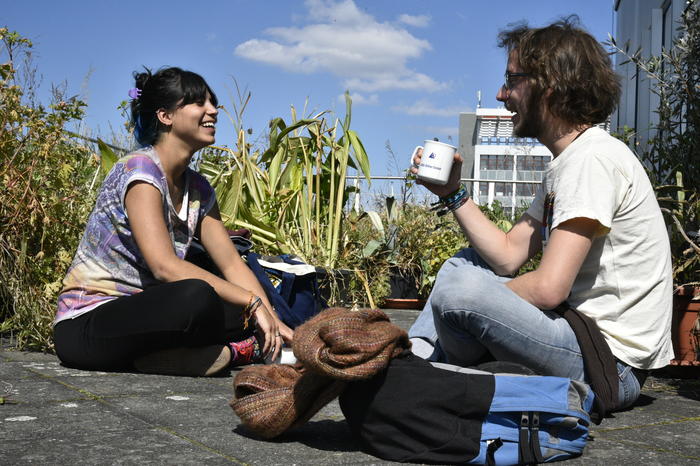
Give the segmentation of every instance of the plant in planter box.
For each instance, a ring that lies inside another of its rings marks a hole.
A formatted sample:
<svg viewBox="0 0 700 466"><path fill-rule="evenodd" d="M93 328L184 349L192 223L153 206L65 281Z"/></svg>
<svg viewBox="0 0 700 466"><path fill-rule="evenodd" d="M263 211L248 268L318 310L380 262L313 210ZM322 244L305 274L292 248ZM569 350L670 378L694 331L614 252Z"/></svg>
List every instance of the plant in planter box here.
<svg viewBox="0 0 700 466"><path fill-rule="evenodd" d="M385 298L389 293L389 272L390 264L386 250L382 246L385 240L383 227L378 230L375 221L367 212L358 213L349 213L346 223L347 240L340 258L340 266L346 269L354 271L350 281L349 294L353 304L364 305L375 307L382 304ZM383 223L380 218L379 224Z"/></svg>
<svg viewBox="0 0 700 466"><path fill-rule="evenodd" d="M351 223L348 259L352 259L352 266L365 272L366 276L372 277L369 286L368 300L381 304L388 298L395 299L416 299L414 306L419 304L417 298L426 298L430 291L430 286L424 286L426 279L426 271L431 266L437 270L441 264L462 246L464 242L463 237L451 219L438 217L425 206L406 204L399 205L393 197L385 197L385 209L378 211L365 211Z"/></svg>
<svg viewBox="0 0 700 466"><path fill-rule="evenodd" d="M398 260L401 247L397 237L400 227L399 223L402 216L402 209L398 207L394 196L385 198L386 207L385 218L387 224L385 228L380 214L375 211L369 211L365 212L379 235L379 239L370 239L362 251L362 257L385 263L389 284L389 293L387 297L400 299L409 298L417 299L416 273L417 271L406 264L399 264Z"/></svg>
<svg viewBox="0 0 700 466"><path fill-rule="evenodd" d="M654 126L655 134L639 155L648 170L651 179L657 188L658 199L668 223L672 254L674 281L678 286L676 293L676 322L683 322L685 318L678 318L681 311L680 303L698 297L700 274L700 250L697 239L700 208L700 30L697 26L700 21L700 1L689 0L681 17L672 48L649 58L642 58L641 49L632 54L616 45L614 39L609 40L612 46L651 78L653 83L652 91L658 96L658 123ZM689 328L679 330L681 341L692 337ZM697 338L694 344L695 353L700 353ZM676 344L677 357L691 357L680 353ZM697 325L699 317L695 314L693 323Z"/></svg>
<svg viewBox="0 0 700 466"><path fill-rule="evenodd" d="M243 130L242 115L251 94L239 95L239 105L235 106L232 118L237 134L236 148L214 147L203 155L199 170L209 179L216 192L225 225L230 229L247 228L252 232L252 239L259 247L259 251L270 254L294 253L308 263L320 266L329 271L323 277L344 280L345 275L333 272L338 266L347 240L345 204L354 188L346 185L346 175L349 167L360 171L369 182L369 159L357 134L351 128L351 99L346 92L346 116L342 119L328 120L326 111L304 119L297 119L296 111L292 107L292 122L288 125L281 117L270 120L267 146L255 151L246 138L249 131Z"/></svg>
<svg viewBox="0 0 700 466"><path fill-rule="evenodd" d="M244 97L235 118L238 137L235 149L218 148L203 157L200 170L210 181L216 191L225 225L230 228L247 228L252 231L254 242L264 245L272 253L294 253L309 263L335 268L345 240L343 227L345 216L344 207L353 188L346 184L347 168L356 168L369 181L369 159L357 134L351 128L351 99L346 92L346 114L344 120L336 119L330 124L323 112L309 118L298 120L292 108L292 123L288 125L280 117L271 120L267 147L253 152L239 120L251 95Z"/></svg>

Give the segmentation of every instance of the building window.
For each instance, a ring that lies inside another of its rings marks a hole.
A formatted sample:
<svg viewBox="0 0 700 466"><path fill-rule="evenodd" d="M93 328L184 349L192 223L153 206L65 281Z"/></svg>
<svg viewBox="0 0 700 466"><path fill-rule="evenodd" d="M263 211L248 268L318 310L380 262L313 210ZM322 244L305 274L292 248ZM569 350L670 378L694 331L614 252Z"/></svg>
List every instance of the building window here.
<svg viewBox="0 0 700 466"><path fill-rule="evenodd" d="M523 156L518 156L517 161L517 171L544 171L547 163L548 163L550 158L547 156L538 156L527 155Z"/></svg>
<svg viewBox="0 0 700 466"><path fill-rule="evenodd" d="M526 197L534 197L538 186L537 184L528 184L520 183L516 185L516 195Z"/></svg>
<svg viewBox="0 0 700 466"><path fill-rule="evenodd" d="M513 156L505 154L482 154L480 158L480 170L513 170Z"/></svg>
<svg viewBox="0 0 700 466"><path fill-rule="evenodd" d="M662 18L662 47L666 50L670 50L672 46L673 34L673 10L672 6L673 2L667 1L663 8Z"/></svg>
<svg viewBox="0 0 700 466"><path fill-rule="evenodd" d="M511 183L495 183L494 192L495 190L495 196L499 197L508 196L512 196L513 190L513 184Z"/></svg>

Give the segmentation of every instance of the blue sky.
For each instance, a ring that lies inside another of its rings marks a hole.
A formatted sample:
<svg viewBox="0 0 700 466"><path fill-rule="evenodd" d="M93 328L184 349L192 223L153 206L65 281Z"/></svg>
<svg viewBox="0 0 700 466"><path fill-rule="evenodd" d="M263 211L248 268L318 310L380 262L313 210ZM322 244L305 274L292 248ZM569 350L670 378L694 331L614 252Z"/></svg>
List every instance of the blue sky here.
<svg viewBox="0 0 700 466"><path fill-rule="evenodd" d="M35 41L35 62L42 78L41 97L45 99L52 84L66 83L68 95L80 94L88 103L85 125L93 135L110 136L110 127L118 127L124 122L117 108L133 84L131 73L144 65L154 69L171 64L203 74L224 105L230 108L236 82L253 94L244 116L244 127L253 129L254 137L264 133L269 119L280 116L289 121L291 104L301 112L308 97L307 112L329 110L344 114L343 92L348 88L354 97L352 126L359 133L370 156L373 175L398 174L388 158L385 146L387 139L402 162L415 145L432 136L457 144L458 113L475 109L477 91L482 90L482 106L498 106L495 96L505 69L505 54L496 44L498 30L523 19L534 25L543 25L563 15L575 13L598 40L605 41L613 27L613 0L490 0L311 0L147 1L84 1L12 0L3 4L0 23ZM234 145L232 125L221 115L217 129L217 144Z"/></svg>

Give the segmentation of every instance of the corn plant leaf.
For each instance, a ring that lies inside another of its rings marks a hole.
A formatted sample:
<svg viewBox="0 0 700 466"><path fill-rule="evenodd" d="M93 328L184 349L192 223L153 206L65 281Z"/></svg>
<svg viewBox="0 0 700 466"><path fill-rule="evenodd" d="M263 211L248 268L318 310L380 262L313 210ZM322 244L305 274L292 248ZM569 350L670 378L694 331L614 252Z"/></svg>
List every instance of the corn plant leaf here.
<svg viewBox="0 0 700 466"><path fill-rule="evenodd" d="M225 224L229 228L233 227L238 214L238 207L243 203L241 202L242 192L241 187L243 182L240 171L235 171L229 173L215 188L220 211Z"/></svg>
<svg viewBox="0 0 700 466"><path fill-rule="evenodd" d="M370 218L371 222L374 227L381 235L383 238L385 235L385 230L380 215L375 211L366 211L367 216Z"/></svg>
<svg viewBox="0 0 700 466"><path fill-rule="evenodd" d="M349 131L351 120L352 100L350 94L348 90L346 90L344 95L346 104L346 112L343 125L342 125L345 132Z"/></svg>
<svg viewBox="0 0 700 466"><path fill-rule="evenodd" d="M353 149L354 155L355 160L359 166L367 181L370 182L370 164L368 156L361 141L358 136L356 132L352 130L348 130L346 134L350 142Z"/></svg>
<svg viewBox="0 0 700 466"><path fill-rule="evenodd" d="M395 198L392 196L386 197L386 203L388 222L392 224L398 221L400 212L400 210L397 206Z"/></svg>
<svg viewBox="0 0 700 466"><path fill-rule="evenodd" d="M106 176L109 172L118 159L116 154L105 142L98 138L97 140L98 146L100 153L100 167L102 176Z"/></svg>
<svg viewBox="0 0 700 466"><path fill-rule="evenodd" d="M363 247L362 253L362 257L364 258L368 258L372 256L374 254L381 248L382 244L382 243L376 240L370 240L364 248Z"/></svg>
<svg viewBox="0 0 700 466"><path fill-rule="evenodd" d="M269 191L274 192L277 186L281 166L287 154L287 149L283 143L278 148L277 152L270 163L268 168L269 180Z"/></svg>
<svg viewBox="0 0 700 466"><path fill-rule="evenodd" d="M287 126L281 118L275 118L270 124L270 129L271 127L269 138L270 146L263 154L259 160L263 163L267 163L277 154L278 146L283 143L285 136L299 128L301 128L312 124L319 120L311 119L306 119L300 120L291 125Z"/></svg>

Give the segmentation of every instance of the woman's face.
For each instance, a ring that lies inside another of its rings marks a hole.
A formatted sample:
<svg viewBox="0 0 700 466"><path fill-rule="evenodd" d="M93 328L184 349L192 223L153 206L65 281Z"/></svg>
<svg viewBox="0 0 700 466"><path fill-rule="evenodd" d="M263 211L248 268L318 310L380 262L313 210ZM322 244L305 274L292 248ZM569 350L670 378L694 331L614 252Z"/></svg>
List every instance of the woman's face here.
<svg viewBox="0 0 700 466"><path fill-rule="evenodd" d="M170 114L171 120L170 137L176 137L191 146L195 151L212 144L215 142L215 125L217 121L218 109L211 103L211 96L207 93L206 100L202 103L195 102L177 108Z"/></svg>

